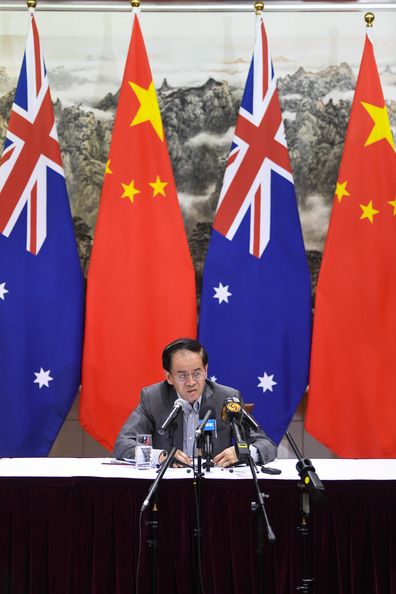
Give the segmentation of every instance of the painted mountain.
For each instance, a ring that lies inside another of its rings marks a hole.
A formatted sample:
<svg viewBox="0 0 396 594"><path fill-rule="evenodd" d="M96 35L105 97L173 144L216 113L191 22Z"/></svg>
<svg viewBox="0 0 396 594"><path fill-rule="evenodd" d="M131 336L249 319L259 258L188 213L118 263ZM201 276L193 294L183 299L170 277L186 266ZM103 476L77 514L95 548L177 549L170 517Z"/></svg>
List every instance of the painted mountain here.
<svg viewBox="0 0 396 594"><path fill-rule="evenodd" d="M343 63L314 73L300 67L293 73L278 79L278 86L307 252L315 286L333 195L356 78L348 64ZM157 90L181 205L194 262L197 272L199 295L202 269L212 220L220 189L242 92L242 88L233 88L230 83L209 78L205 84L195 87L171 87L165 78ZM87 270L105 165L108 152L118 95L110 93L90 105L77 103L65 106L57 98L55 109L67 183L72 205L75 226L83 268ZM14 93L14 82L9 79L5 68L0 67L0 136L4 136ZM57 92L84 83L60 66L50 74L52 96L57 97ZM396 102L388 102L392 126L396 128ZM388 67L385 73L396 85L396 77Z"/></svg>

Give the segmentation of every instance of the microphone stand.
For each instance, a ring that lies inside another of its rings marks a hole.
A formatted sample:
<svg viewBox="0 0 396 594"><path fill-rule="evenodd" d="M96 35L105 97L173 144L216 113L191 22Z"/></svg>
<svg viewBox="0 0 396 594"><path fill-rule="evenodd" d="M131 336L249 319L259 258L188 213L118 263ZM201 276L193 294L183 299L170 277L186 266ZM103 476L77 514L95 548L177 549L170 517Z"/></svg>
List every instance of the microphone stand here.
<svg viewBox="0 0 396 594"><path fill-rule="evenodd" d="M269 522L264 503L264 499L269 497L267 493L262 493L258 481L255 464L249 452L248 460L256 490L256 501L251 503L251 510L256 520L256 551L258 571L258 594L264 593L264 561L263 557L264 549L264 521L266 526L268 542L274 543L276 538Z"/></svg>
<svg viewBox="0 0 396 594"><path fill-rule="evenodd" d="M205 431L206 424L214 415L214 410L208 408L205 413L203 418L200 422L199 426L195 433L194 447L198 451L197 460L197 470L193 461L193 469L194 475L193 482L196 517L196 527L193 534L196 538L196 570L198 574L198 579L194 580L197 594L202 594L204 591L202 569L201 544L202 531L201 526L201 499L202 479L204 475L202 471L202 454L205 453L206 461L203 466L208 473L213 463L210 459L212 452L212 444L210 431Z"/></svg>
<svg viewBox="0 0 396 594"><path fill-rule="evenodd" d="M204 446L204 434L202 434L196 438L195 446L198 452L197 459L197 467L196 469L193 460L193 483L195 504L196 520L196 527L194 530L194 535L196 539L196 571L198 575L198 579L194 579L194 589L196 594L204 594L202 568L201 545L202 530L201 527L201 484L204 477L202 470L202 453Z"/></svg>
<svg viewBox="0 0 396 594"><path fill-rule="evenodd" d="M168 456L167 456L162 464L160 469L156 478L151 485L148 493L143 503L141 508L141 512L144 512L147 508L149 504L151 499L154 495L158 489L159 483L165 473L167 469L170 465L177 450L177 446L173 446Z"/></svg>
<svg viewBox="0 0 396 594"><path fill-rule="evenodd" d="M264 565L263 561L264 543L264 522L266 527L268 541L274 544L276 538L269 522L264 503L264 499L269 497L267 493L262 493L259 484L255 464L250 453L249 447L246 439L244 427L240 421L234 417L231 417L231 422L233 434L236 442L236 449L239 461L246 462L250 468L256 492L256 501L251 502L251 510L256 521L256 550L258 573L258 594L264 594Z"/></svg>
<svg viewBox="0 0 396 594"><path fill-rule="evenodd" d="M204 431L204 455L205 459L204 466L206 472L210 472L210 469L214 467L213 458L213 450L212 431Z"/></svg>
<svg viewBox="0 0 396 594"><path fill-rule="evenodd" d="M323 483L320 480L310 459L306 458L302 458L302 455L290 433L286 432L285 434L298 460L296 467L302 482L297 484L300 491L300 507L301 521L297 528L297 532L301 535L302 549L302 573L301 582L297 589L297 593L311 594L314 581L312 567L312 539L310 527L310 506L311 501L318 504L324 504L326 500Z"/></svg>
<svg viewBox="0 0 396 594"><path fill-rule="evenodd" d="M158 516L157 494L158 486L166 471L170 465L177 450L176 446L173 446L171 450L159 469L156 479L152 482L147 495L141 507L141 514L146 510L149 505L151 500L153 499L152 515L151 520L146 522L147 526L151 527L151 532L150 536L147 540L148 545L151 550L150 560L151 570L151 588L152 594L156 594L157 590L157 541L158 525L157 514Z"/></svg>

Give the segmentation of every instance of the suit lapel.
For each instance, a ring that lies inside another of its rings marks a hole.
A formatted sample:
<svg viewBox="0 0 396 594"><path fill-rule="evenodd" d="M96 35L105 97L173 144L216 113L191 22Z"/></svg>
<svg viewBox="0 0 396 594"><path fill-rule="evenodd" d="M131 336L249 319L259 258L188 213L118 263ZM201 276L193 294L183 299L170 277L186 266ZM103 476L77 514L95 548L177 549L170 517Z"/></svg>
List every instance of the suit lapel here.
<svg viewBox="0 0 396 594"><path fill-rule="evenodd" d="M213 391L209 384L205 382L205 385L202 397L201 404L201 409L204 404L214 404L213 401Z"/></svg>

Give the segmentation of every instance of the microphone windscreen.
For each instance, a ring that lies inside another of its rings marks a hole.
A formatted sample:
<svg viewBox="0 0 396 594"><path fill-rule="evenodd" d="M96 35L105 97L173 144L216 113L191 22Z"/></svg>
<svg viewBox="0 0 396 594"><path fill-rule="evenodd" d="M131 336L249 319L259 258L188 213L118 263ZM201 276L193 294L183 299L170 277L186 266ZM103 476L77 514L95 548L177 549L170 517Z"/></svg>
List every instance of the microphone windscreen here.
<svg viewBox="0 0 396 594"><path fill-rule="evenodd" d="M179 397L174 401L173 406L174 406L178 404L181 404L184 410L185 406L186 408L187 402L187 401Z"/></svg>
<svg viewBox="0 0 396 594"><path fill-rule="evenodd" d="M221 414L224 422L226 422L229 417L233 417L239 414L242 408L241 402L239 398L235 396L225 398L223 405Z"/></svg>
<svg viewBox="0 0 396 594"><path fill-rule="evenodd" d="M168 416L165 420L162 425L158 430L158 433L163 436L171 424L181 412L184 408L187 402L181 398L178 398L174 401L172 409Z"/></svg>

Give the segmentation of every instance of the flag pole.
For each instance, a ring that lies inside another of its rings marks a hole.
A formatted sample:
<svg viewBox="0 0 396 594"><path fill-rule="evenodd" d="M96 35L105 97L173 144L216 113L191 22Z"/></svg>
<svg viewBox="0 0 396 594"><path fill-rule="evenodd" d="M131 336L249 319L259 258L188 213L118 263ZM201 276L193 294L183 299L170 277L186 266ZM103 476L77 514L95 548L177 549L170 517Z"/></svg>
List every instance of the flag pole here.
<svg viewBox="0 0 396 594"><path fill-rule="evenodd" d="M254 4L254 8L256 17L255 21L256 31L256 37L257 35L257 27L259 27L262 20L262 15L264 8L264 2L261 0L257 0Z"/></svg>
<svg viewBox="0 0 396 594"><path fill-rule="evenodd" d="M396 8L396 0L379 1L373 0L340 0L336 1L296 0L287 1L267 0L266 5L266 12L285 12L289 13L300 12L319 13L326 12L361 12L369 9L379 11L394 12ZM243 13L250 12L252 6L246 0L236 1L219 0L198 2L199 1L146 0L144 7L145 12L172 12L181 13L192 12L209 13L213 12L224 13ZM128 9L124 0L42 0L40 4L40 11L93 12L126 12ZM24 3L18 0L0 0L0 11L22 11Z"/></svg>
<svg viewBox="0 0 396 594"><path fill-rule="evenodd" d="M132 29L133 27L133 22L135 15L139 15L140 13L140 0L129 0L131 6L132 24Z"/></svg>
<svg viewBox="0 0 396 594"><path fill-rule="evenodd" d="M365 12L364 18L366 23L366 27L368 28L372 28L373 27L373 23L375 19L375 15L371 12L367 12L366 14Z"/></svg>

